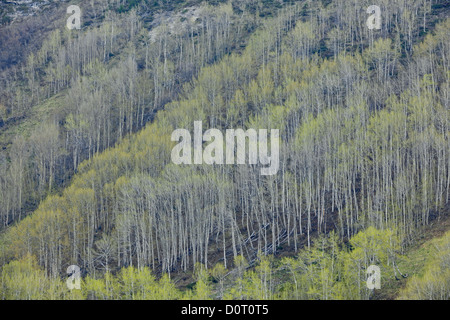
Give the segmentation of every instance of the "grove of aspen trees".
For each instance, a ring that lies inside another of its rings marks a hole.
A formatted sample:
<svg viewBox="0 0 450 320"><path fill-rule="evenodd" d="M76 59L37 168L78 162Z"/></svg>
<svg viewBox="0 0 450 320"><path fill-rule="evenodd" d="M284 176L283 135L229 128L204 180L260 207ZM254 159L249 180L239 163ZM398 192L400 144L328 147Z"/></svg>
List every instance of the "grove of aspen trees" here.
<svg viewBox="0 0 450 320"><path fill-rule="evenodd" d="M53 24L27 41L37 48L18 58L5 50L27 26L24 22L0 24L0 75L0 299L362 299L387 298L366 287L366 270L371 264L381 267L383 289L397 282L407 283L388 299L450 299L450 233L434 241L421 273L406 274L411 252L423 231L450 215L450 23L448 2L439 0L393 0L279 1L275 0L183 1L110 0L94 1L81 0L77 2L84 10L84 25L79 31L65 28L65 2L51 11ZM259 165L175 165L171 160L171 133L180 127L193 131L195 121L202 121L203 129L279 129L279 171L274 175L261 175ZM67 267L79 265L82 275L81 290L67 290ZM366 8L376 3L381 9L381 29L368 29Z"/></svg>

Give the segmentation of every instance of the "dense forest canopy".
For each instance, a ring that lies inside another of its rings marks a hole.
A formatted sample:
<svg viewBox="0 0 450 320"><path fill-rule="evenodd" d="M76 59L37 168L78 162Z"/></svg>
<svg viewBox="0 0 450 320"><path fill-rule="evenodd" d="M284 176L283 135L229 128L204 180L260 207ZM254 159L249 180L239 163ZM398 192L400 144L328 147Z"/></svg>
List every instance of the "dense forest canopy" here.
<svg viewBox="0 0 450 320"><path fill-rule="evenodd" d="M2 18L0 30L0 297L4 299L211 299L367 299L375 297L363 284L368 265L380 265L387 279L405 276L399 268L424 228L446 219L449 213L450 173L449 34L448 2L439 0L377 1L381 14L380 30L367 28L369 1L279 1L275 0L213 1L75 0L83 10L82 29L66 29L66 3L51 3L29 17ZM262 175L260 166L252 164L227 165L175 164L171 161L174 129L193 131L198 120L207 129L279 129L279 168L275 175ZM414 275L399 297L449 299L447 233L438 252L424 268L424 275ZM63 280L69 265L80 266L83 277L82 290L69 292ZM194 288L175 285L174 278L195 282ZM39 23L48 14L48 24ZM436 289L439 276L444 284Z"/></svg>

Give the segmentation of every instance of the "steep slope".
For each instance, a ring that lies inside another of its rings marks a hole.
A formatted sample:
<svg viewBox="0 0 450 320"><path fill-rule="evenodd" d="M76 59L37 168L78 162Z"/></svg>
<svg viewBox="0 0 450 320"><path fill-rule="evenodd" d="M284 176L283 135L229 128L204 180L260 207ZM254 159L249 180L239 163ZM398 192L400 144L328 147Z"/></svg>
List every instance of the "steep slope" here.
<svg viewBox="0 0 450 320"><path fill-rule="evenodd" d="M137 85L148 81L148 73L137 74L133 83L133 57L114 61L118 69L100 72L102 67L86 66L86 75L72 93L79 113L69 113L65 119L75 153L83 144L91 159L79 165L77 156L72 157L77 173L69 186L61 194L47 197L34 213L6 231L2 238L1 262L14 269L14 260L24 259L29 264L37 263L55 278L69 265L77 263L90 277L105 271L122 272L129 266L149 267L158 273L190 272L199 262L210 269L220 261L226 269L233 265L245 276L238 263L241 255L252 264L266 255L297 252L304 247L314 249L305 253L310 273L299 274L321 290L308 292L300 290L293 297L289 286L280 294L286 298L370 298L370 292L356 290L368 265L378 261L388 268L394 267L396 252L413 241L417 230L444 215L450 192L448 66L450 20L444 19L422 36L423 25L414 24L410 16L424 4L391 1L385 9L389 14L381 31L365 29L361 6L343 10L339 1L324 8L321 4L303 3L280 10L275 18L264 21L241 52L228 54L226 49L207 66L207 60L198 65L198 76L186 82L176 99L156 104L155 115L143 130L133 135L133 119L139 119L146 104L131 106L138 96L128 95ZM275 176L261 176L259 166L245 165L174 165L171 160L171 132L182 127L193 132L194 121L202 121L204 130L211 128L280 129L280 168ZM88 99L85 91L99 83L112 82L122 74L126 75L126 86L110 87L107 96L114 94L114 90L124 90L117 103L119 144L107 150L110 143L100 146L109 135L98 130L98 113L85 118L91 108L106 106L93 90ZM328 248L342 247L346 240L354 247L335 257L319 247L322 242ZM348 273L334 290L324 288L323 279L334 279L335 272ZM172 90L172 82L163 77L158 80L162 89ZM322 256L324 268L316 269L315 261ZM162 60L159 71L174 68ZM329 271L335 260L341 268ZM231 297L239 297L239 291L231 291ZM337 16L341 24L333 24ZM248 272L248 280L256 276Z"/></svg>
<svg viewBox="0 0 450 320"><path fill-rule="evenodd" d="M230 4L214 6L198 1L175 1L147 6L146 1L127 6L125 10L119 10L114 6L109 9L107 0L94 5L89 1L79 1L79 5L83 8L82 30L65 30L65 2L57 3L31 18L48 19L47 23L25 20L1 29L7 40L1 45L12 49L1 51L8 55L13 54L16 49L21 52L20 59L14 62L6 59L7 68L0 77L0 226L8 225L21 219L34 210L42 199L68 186L80 162L113 145L125 135L139 130L154 117L154 113L178 95L183 85L196 75L202 66L212 63L234 50L239 50L245 46L248 36L260 22L250 14L237 14ZM32 23L34 31L25 38L15 37L27 23ZM26 50L18 43L27 42Z"/></svg>

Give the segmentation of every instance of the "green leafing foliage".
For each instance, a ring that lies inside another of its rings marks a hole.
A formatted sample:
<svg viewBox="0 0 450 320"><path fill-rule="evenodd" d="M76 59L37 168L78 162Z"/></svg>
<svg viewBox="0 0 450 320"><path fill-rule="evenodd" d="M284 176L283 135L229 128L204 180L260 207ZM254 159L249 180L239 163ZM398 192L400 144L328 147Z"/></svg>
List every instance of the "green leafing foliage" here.
<svg viewBox="0 0 450 320"><path fill-rule="evenodd" d="M335 232L318 238L310 249L301 250L296 258L276 259L272 256L259 255L251 268L243 256L236 256L233 268L227 271L222 264L217 264L212 270L199 263L196 264L194 278L195 283L190 289L178 290L168 274L163 274L158 280L148 267L138 268L131 266L123 268L116 274L112 274L108 271L96 277L88 276L81 280L81 290L68 290L65 283L58 278L49 278L36 262L35 258L29 255L19 261L14 261L2 267L0 293L3 299L84 299L95 300L118 299L130 300L185 299L193 300L222 299L268 300L279 299L368 299L373 292L366 287L366 270L369 265L379 265L382 271L382 286L394 276L388 271L397 258L398 239L392 230L381 231L373 228L369 229L356 235L350 240L351 246L341 244Z"/></svg>
<svg viewBox="0 0 450 320"><path fill-rule="evenodd" d="M3 298L162 299L368 299L377 294L366 287L366 269L372 264L382 268L382 285L396 275L397 254L413 242L417 231L447 214L450 189L450 110L448 106L449 73L448 68L450 19L441 19L437 13L422 12L425 1L389 1L383 8L388 15L381 31L366 30L359 5L345 6L340 2L300 2L281 9L271 19L258 0L238 5L234 2L214 8L205 7L202 16L178 35L163 27L151 31L140 25L136 10L118 15L111 13L110 20L76 35L56 30L27 61L20 78L4 86L6 100L2 112L9 125L31 112L40 116L58 110L56 117L30 131L19 125L6 154L0 158L0 199L2 290ZM178 166L171 163L171 133L179 127L192 131L194 121L203 121L204 129L259 128L280 129L280 171L274 176L261 176L256 165L208 165ZM61 281L68 265L78 265L85 272L80 293L68 292ZM432 287L445 268L431 268L424 281ZM179 287L175 279L183 273L194 283ZM71 48L84 48L81 61ZM278 259L280 253L299 257Z"/></svg>

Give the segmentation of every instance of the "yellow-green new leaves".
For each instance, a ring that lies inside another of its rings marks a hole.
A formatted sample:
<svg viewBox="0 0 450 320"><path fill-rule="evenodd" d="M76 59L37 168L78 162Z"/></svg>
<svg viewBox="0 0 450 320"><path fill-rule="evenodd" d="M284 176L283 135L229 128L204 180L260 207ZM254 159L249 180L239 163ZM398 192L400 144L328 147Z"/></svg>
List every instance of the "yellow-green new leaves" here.
<svg viewBox="0 0 450 320"><path fill-rule="evenodd" d="M82 298L82 295L77 294L71 295L64 282L57 278L49 278L45 271L40 268L35 257L27 254L24 258L12 262L2 267L0 277L0 295L1 299L12 300L48 300Z"/></svg>
<svg viewBox="0 0 450 320"><path fill-rule="evenodd" d="M398 299L403 300L450 300L450 234L448 231L442 238L433 240L430 243L426 244L430 249L426 257L426 263L422 273L413 275L408 281L406 287L402 290Z"/></svg>

